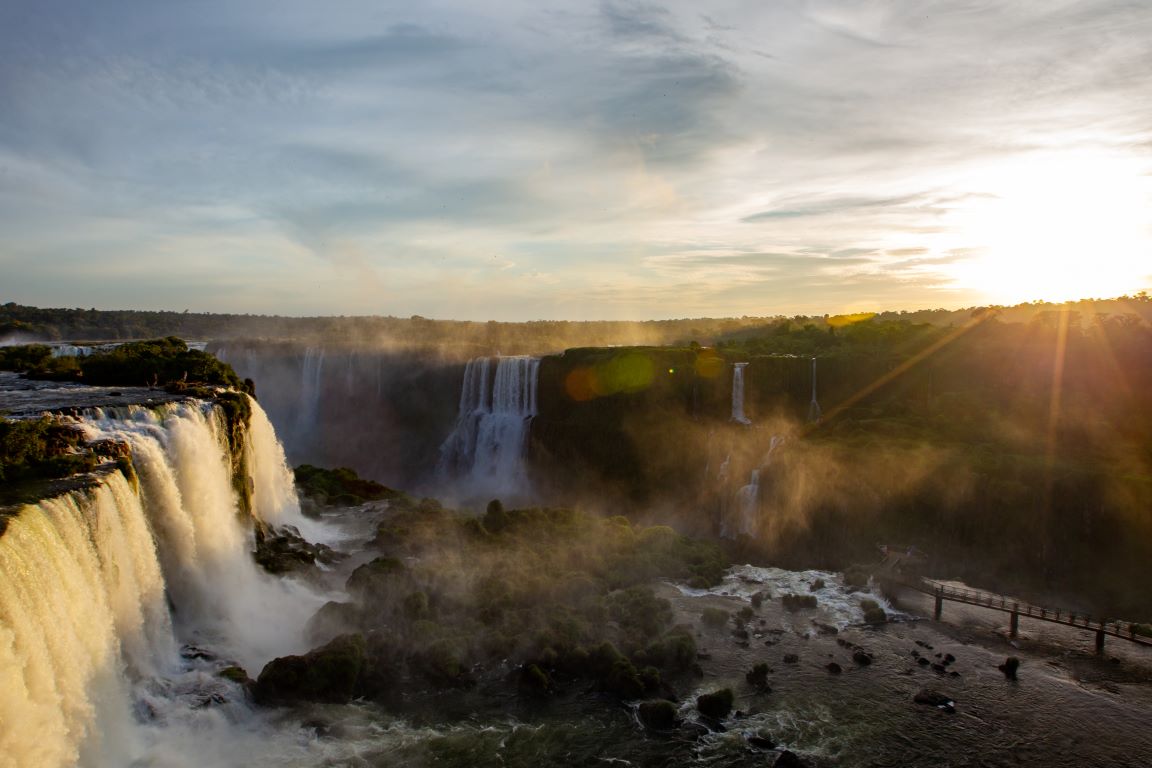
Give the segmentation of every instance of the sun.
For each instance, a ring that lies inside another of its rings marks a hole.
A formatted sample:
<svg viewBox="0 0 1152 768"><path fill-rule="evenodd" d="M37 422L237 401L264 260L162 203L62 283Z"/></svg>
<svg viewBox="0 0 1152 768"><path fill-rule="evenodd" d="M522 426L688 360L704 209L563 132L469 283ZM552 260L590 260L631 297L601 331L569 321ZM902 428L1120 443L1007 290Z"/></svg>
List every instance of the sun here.
<svg viewBox="0 0 1152 768"><path fill-rule="evenodd" d="M956 284L998 304L1036 300L1060 301L1083 298L1114 297L1148 288L1152 271L1152 177L1145 166L1128 157L1096 153L1063 154L1032 157L984 171L970 188L978 190L956 205L948 218L953 252L966 254L949 270Z"/></svg>

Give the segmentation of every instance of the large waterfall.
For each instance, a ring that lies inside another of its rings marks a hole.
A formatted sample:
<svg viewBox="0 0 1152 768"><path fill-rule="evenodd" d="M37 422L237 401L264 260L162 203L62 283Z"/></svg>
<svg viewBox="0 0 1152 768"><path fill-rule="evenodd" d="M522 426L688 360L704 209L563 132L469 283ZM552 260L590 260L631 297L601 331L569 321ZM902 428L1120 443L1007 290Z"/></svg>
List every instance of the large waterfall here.
<svg viewBox="0 0 1152 768"><path fill-rule="evenodd" d="M537 393L539 358L517 356L496 358L482 357L471 360L466 365L456 426L441 447L438 474L461 494L472 496L522 495L528 493L528 483L524 465L524 454L531 421L537 412Z"/></svg>
<svg viewBox="0 0 1152 768"><path fill-rule="evenodd" d="M77 420L90 439L113 439L130 445L133 472L106 471L91 485L19 509L0 538L0 765L5 768L200 764L168 753L167 740L227 721L228 706L244 707L237 685L216 677L213 671L234 660L255 675L271 657L304 650L302 626L325 598L295 581L276 579L259 570L252 559L252 520L244 518L231 479L232 456L222 415L213 404L191 401L150 408L135 406L89 413ZM254 401L245 454L253 511L267 522L304 525L283 454L262 411Z"/></svg>

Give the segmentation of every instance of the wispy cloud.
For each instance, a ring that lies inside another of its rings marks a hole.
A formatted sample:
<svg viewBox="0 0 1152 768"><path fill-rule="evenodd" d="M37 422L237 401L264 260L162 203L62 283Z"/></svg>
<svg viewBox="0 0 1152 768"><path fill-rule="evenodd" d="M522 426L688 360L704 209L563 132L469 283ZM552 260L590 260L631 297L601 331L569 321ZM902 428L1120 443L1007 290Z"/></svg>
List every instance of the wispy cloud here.
<svg viewBox="0 0 1152 768"><path fill-rule="evenodd" d="M448 0L406 6L354 0L329 9L303 0L177 4L132 0L44 0L33 7L0 6L0 260L6 299L36 303L348 314L370 312L487 318L754 314L974 302L950 281L948 267L972 254L952 212L994 195L982 172L1024 154L1103 146L1144 168L1152 157L1152 83L1148 76L1152 7L1118 0L1050 2L792 0L749 6L715 2L611 0L588 5L510 0L480 6Z"/></svg>

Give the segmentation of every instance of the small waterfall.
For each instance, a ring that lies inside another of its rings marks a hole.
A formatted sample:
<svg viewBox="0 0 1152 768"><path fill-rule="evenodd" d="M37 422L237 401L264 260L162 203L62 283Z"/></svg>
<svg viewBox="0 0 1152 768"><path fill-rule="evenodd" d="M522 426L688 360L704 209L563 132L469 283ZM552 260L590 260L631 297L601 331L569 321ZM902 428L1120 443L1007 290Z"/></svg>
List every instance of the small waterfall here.
<svg viewBox="0 0 1152 768"><path fill-rule="evenodd" d="M528 490L523 458L532 417L536 415L539 358L517 356L495 358L483 357L470 360L466 366L455 428L442 445L438 470L439 476L465 494L477 496L525 494Z"/></svg>
<svg viewBox="0 0 1152 768"><path fill-rule="evenodd" d="M816 371L817 360L814 356L811 361L812 363L812 392L808 418L809 422L819 422L822 417L822 413L821 408L817 400L817 390L816 386L817 382Z"/></svg>
<svg viewBox="0 0 1152 768"><path fill-rule="evenodd" d="M748 366L748 362L739 362L734 364L733 375L732 397L731 410L731 421L745 425L750 425L751 421L745 416L744 409L745 390L744 387L744 369Z"/></svg>
<svg viewBox="0 0 1152 768"><path fill-rule="evenodd" d="M770 439L768 448L760 462L760 466L751 471L748 483L736 492L735 501L734 519L723 518L719 535L726 538L735 538L740 535L756 536L760 527L761 502L760 497L762 472L771 466L774 452L786 441L782 435L773 435Z"/></svg>
<svg viewBox="0 0 1152 768"><path fill-rule="evenodd" d="M322 391L322 378L325 353L323 348L308 347L302 362L302 375L300 393L300 400L297 412L294 432L298 444L307 444L310 437L316 435Z"/></svg>

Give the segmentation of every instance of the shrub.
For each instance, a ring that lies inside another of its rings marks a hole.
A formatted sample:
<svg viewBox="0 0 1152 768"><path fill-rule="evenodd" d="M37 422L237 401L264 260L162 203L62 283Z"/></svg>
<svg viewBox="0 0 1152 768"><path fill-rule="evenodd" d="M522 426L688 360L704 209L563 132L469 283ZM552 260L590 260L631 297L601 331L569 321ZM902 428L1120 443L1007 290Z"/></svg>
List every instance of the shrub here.
<svg viewBox="0 0 1152 768"><path fill-rule="evenodd" d="M731 712L734 700L734 696L731 689L726 688L710 693L703 694L697 697L696 703L697 709L702 715L718 720L723 719Z"/></svg>

